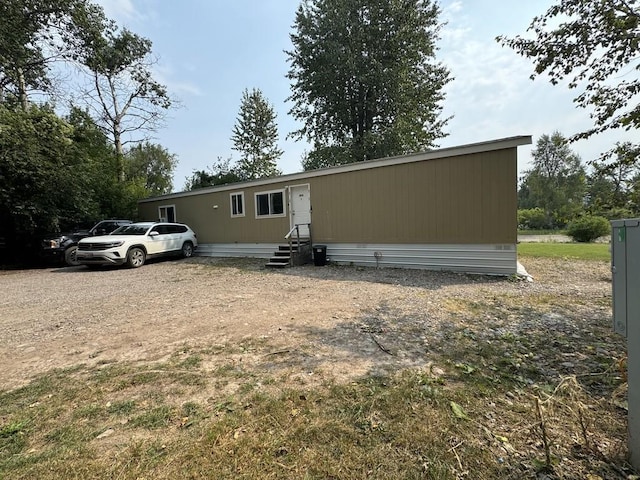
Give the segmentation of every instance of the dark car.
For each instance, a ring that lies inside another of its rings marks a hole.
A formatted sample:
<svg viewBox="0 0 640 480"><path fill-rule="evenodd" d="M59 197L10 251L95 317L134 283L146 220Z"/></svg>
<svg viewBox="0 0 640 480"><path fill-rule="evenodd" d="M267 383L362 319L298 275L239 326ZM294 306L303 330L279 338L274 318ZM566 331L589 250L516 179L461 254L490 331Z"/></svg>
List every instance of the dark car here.
<svg viewBox="0 0 640 480"><path fill-rule="evenodd" d="M122 226L132 223L130 220L104 220L99 222L90 229L83 231L78 231L71 233L58 234L49 236L42 241L41 255L47 261L61 263L72 266L79 265L76 256L77 246L80 239L92 236L107 235Z"/></svg>

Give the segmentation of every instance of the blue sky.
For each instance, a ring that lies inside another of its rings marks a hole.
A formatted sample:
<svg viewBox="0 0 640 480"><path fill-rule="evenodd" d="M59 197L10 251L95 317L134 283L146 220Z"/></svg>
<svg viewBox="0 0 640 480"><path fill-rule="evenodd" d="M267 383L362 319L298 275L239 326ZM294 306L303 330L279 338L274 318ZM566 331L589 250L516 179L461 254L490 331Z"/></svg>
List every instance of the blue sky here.
<svg viewBox="0 0 640 480"><path fill-rule="evenodd" d="M152 40L154 54L159 58L154 70L155 78L165 84L182 106L171 111L165 126L155 134L155 140L177 156L179 163L174 174L174 191L183 190L186 177L213 164L218 157L238 159L238 153L232 150L231 132L236 120L243 89L259 88L276 111L280 137L280 147L284 152L277 166L285 173L301 172L300 157L310 147L305 143L286 139L287 134L300 126L287 114L292 105L285 101L291 92L285 50L292 48L289 37L300 0L99 0L108 16L136 33ZM450 134L438 142L441 148L519 135L532 135L534 144L539 136L557 130L568 136L591 125L588 111L576 108L572 100L576 93L567 89L566 85L552 86L544 77L531 81L532 63L496 43L495 36L523 34L533 17L544 12L553 2L549 0L531 0L517 3L517 8L506 8L504 0L441 0L442 20L448 22L442 29L437 58L448 67L454 80L447 86L443 116L453 116L445 130ZM571 148L585 161L593 159L616 142L632 139L628 132L610 132L601 136L573 144ZM519 171L529 168L531 147L519 147Z"/></svg>

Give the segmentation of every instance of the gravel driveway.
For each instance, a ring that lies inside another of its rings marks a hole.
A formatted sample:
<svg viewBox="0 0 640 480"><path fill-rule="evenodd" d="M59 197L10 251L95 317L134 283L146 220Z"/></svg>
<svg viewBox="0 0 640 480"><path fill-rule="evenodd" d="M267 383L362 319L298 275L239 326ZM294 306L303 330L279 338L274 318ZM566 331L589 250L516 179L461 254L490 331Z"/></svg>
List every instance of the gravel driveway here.
<svg viewBox="0 0 640 480"><path fill-rule="evenodd" d="M346 379L401 366L427 365L450 344L459 329L472 329L483 338L534 328L549 332L573 329L580 335L580 329L595 322L606 327L611 322L609 265L604 262L584 262L529 259L522 262L535 281L531 283L504 278L415 270L302 266L279 271L264 270L262 260L226 260L200 257L186 260L153 262L138 269L117 268L97 270L76 267L0 272L0 389L10 389L25 383L32 377L54 368L64 368L79 364L98 365L121 361L151 362L165 358L186 345L193 347L244 345L241 356L231 354L224 361L241 361L256 368L279 369L304 378L327 376ZM555 301L545 303L544 298L554 298L569 305L559 313L554 312Z"/></svg>

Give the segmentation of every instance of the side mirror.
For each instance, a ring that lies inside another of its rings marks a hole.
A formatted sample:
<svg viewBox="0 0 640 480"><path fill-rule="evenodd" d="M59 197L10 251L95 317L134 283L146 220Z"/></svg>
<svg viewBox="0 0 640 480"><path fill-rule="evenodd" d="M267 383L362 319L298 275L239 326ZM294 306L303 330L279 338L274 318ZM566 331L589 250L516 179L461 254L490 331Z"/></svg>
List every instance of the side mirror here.
<svg viewBox="0 0 640 480"><path fill-rule="evenodd" d="M151 231L149 234L150 237L155 237L159 235L159 232L155 231Z"/></svg>

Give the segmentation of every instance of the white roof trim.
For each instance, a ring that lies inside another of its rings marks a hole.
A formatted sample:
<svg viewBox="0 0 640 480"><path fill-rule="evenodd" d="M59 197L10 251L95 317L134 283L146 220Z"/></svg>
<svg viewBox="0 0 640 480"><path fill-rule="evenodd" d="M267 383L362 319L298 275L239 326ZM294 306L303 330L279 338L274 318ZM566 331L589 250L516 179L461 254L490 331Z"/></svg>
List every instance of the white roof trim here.
<svg viewBox="0 0 640 480"><path fill-rule="evenodd" d="M166 199L205 194L208 193L241 190L250 186L260 186L283 182L297 182L311 178L348 172L375 168L444 158L492 151L532 144L532 136L515 136L501 139L433 150L413 154L372 160L290 174L270 178L202 188L190 191L176 193L140 200L139 203L151 202Z"/></svg>

